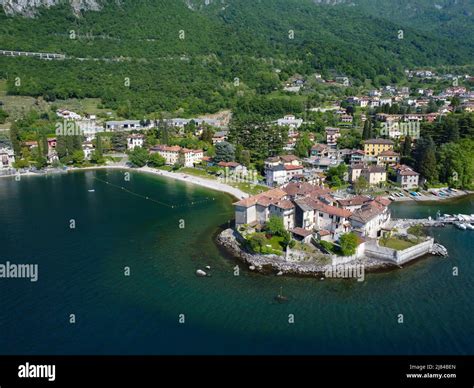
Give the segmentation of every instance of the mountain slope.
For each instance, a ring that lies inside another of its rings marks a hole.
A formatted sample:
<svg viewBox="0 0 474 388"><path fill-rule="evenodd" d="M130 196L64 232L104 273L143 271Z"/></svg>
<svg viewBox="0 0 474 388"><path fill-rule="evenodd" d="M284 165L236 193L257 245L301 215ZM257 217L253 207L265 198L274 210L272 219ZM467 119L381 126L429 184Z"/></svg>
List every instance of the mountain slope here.
<svg viewBox="0 0 474 388"><path fill-rule="evenodd" d="M122 109L124 115L135 116L161 110L172 111L181 108L188 113L217 110L231 105L236 101L238 89L264 94L271 91L285 80L284 75L322 73L331 76L345 73L360 82L366 79L382 79L386 82L395 82L407 67L469 64L474 56L474 48L464 39L456 39L368 14L361 5L363 1L369 6L369 0L353 0L359 4L320 5L311 0L145 0L124 1L108 0L73 0L58 6L51 6L56 0L2 0L8 2L22 2L23 7L31 6L36 17L11 16L0 12L0 48L24 51L57 52L66 54L70 58L62 62L47 62L24 58L17 59L0 57L0 75L9 79L9 93L42 95L50 99L70 97L100 97L108 107ZM74 4L83 4L88 10L70 11ZM18 76L26 81L15 87L13 79ZM51 2L50 7L33 7L44 2ZM124 88L124 78L132 80L130 87ZM399 29L405 30L403 40L398 37ZM234 78L240 79L239 89L234 86Z"/></svg>

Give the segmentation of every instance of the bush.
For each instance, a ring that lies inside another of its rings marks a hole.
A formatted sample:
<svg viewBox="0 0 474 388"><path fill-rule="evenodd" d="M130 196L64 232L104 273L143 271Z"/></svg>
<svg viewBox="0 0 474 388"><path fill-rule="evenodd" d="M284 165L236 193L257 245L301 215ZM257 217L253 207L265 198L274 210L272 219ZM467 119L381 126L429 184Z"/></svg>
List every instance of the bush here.
<svg viewBox="0 0 474 388"><path fill-rule="evenodd" d="M339 240L340 248L341 246L341 251L344 256L350 256L355 255L358 244L358 240L357 236L353 233L348 233L342 235Z"/></svg>

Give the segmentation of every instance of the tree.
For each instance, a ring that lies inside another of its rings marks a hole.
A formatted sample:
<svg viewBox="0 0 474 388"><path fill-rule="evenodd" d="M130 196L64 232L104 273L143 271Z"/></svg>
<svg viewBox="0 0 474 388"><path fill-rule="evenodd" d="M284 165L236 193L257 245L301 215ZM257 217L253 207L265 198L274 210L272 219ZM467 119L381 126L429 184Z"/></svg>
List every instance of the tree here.
<svg viewBox="0 0 474 388"><path fill-rule="evenodd" d="M100 153L97 149L93 151L90 156L90 161L95 164L103 164L105 161L105 159L101 153Z"/></svg>
<svg viewBox="0 0 474 388"><path fill-rule="evenodd" d="M45 134L43 133L39 135L39 139L38 144L40 148L40 152L42 156L46 158L48 156L49 150L49 146L47 138Z"/></svg>
<svg viewBox="0 0 474 388"><path fill-rule="evenodd" d="M366 178L362 176L361 176L354 182L353 186L354 190L355 191L357 195L359 195L368 190L370 186L370 185Z"/></svg>
<svg viewBox="0 0 474 388"><path fill-rule="evenodd" d="M401 155L407 157L409 157L411 154L411 148L412 140L410 136L408 134L405 138L401 148Z"/></svg>
<svg viewBox="0 0 474 388"><path fill-rule="evenodd" d="M58 136L57 137L56 150L58 157L61 161L68 155L67 148L66 139L64 135L60 135Z"/></svg>
<svg viewBox="0 0 474 388"><path fill-rule="evenodd" d="M308 157L310 149L312 145L312 143L310 139L309 138L308 133L304 132L303 132L301 136L298 139L295 146L295 154L300 157Z"/></svg>
<svg viewBox="0 0 474 388"><path fill-rule="evenodd" d="M148 163L149 166L157 168L158 167L164 166L166 163L166 161L164 157L158 153L154 153L149 156Z"/></svg>
<svg viewBox="0 0 474 388"><path fill-rule="evenodd" d="M121 152L125 152L127 148L127 134L123 132L114 132L111 137L111 146L114 151Z"/></svg>
<svg viewBox="0 0 474 388"><path fill-rule="evenodd" d="M214 160L216 163L223 162L230 162L235 160L235 147L231 144L227 142L221 142L216 144L215 149L215 155Z"/></svg>
<svg viewBox="0 0 474 388"><path fill-rule="evenodd" d="M264 247L266 246L267 240L264 234L262 233L255 233L250 237L249 242L251 249L255 252L261 252Z"/></svg>
<svg viewBox="0 0 474 388"><path fill-rule="evenodd" d="M139 147L135 147L129 154L129 159L133 166L138 167L142 167L146 165L149 159L149 155L147 150L143 148Z"/></svg>
<svg viewBox="0 0 474 388"><path fill-rule="evenodd" d="M344 256L350 256L355 255L358 244L358 237L353 233L347 233L342 235L339 239L339 243L341 248L341 251Z"/></svg>
<svg viewBox="0 0 474 388"><path fill-rule="evenodd" d="M274 215L269 218L269 219L266 224L265 228L267 232L271 234L271 235L282 236L287 232L284 226L283 219L284 218L280 217Z"/></svg>
<svg viewBox="0 0 474 388"><path fill-rule="evenodd" d="M35 164L37 169L42 169L46 167L48 163L47 164L47 159L40 153L39 152L35 159Z"/></svg>
<svg viewBox="0 0 474 388"><path fill-rule="evenodd" d="M431 137L424 139L418 139L417 146L415 152L416 168L419 173L430 182L435 182L438 178L437 166L436 157L436 152L434 143Z"/></svg>
<svg viewBox="0 0 474 388"><path fill-rule="evenodd" d="M327 181L332 187L337 187L341 186L344 181L345 176L347 171L347 166L343 163L338 166L329 168L327 172L326 171Z"/></svg>
<svg viewBox="0 0 474 388"><path fill-rule="evenodd" d="M372 138L373 134L372 124L370 118L369 118L365 121L362 135L362 139L364 140L367 140Z"/></svg>
<svg viewBox="0 0 474 388"><path fill-rule="evenodd" d="M11 142L14 152L16 158L18 158L21 154L21 146L20 135L18 125L16 122L12 124L10 131L10 138Z"/></svg>
<svg viewBox="0 0 474 388"><path fill-rule="evenodd" d="M72 162L75 164L73 165L82 166L85 160L85 156L84 151L80 150L77 150L73 152L72 157Z"/></svg>
<svg viewBox="0 0 474 388"><path fill-rule="evenodd" d="M201 140L210 144L214 143L213 142L214 131L209 126L205 126L201 135Z"/></svg>
<svg viewBox="0 0 474 388"><path fill-rule="evenodd" d="M408 228L408 233L416 237L417 239L418 240L425 235L425 233L423 225L419 224L417 224Z"/></svg>

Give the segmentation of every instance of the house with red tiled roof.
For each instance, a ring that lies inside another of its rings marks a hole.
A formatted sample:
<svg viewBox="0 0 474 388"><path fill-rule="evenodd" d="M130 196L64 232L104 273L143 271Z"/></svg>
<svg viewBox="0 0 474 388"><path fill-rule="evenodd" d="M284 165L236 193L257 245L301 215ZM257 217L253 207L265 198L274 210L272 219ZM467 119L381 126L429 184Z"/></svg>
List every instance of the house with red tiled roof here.
<svg viewBox="0 0 474 388"><path fill-rule="evenodd" d="M236 227L238 228L243 225L252 225L263 224L268 221L270 214L269 207L272 203L276 203L287 198L287 193L280 189L276 188L260 194L247 198L241 200L234 204L235 210Z"/></svg>
<svg viewBox="0 0 474 388"><path fill-rule="evenodd" d="M406 189L411 189L419 187L419 176L421 175L409 167L405 165L399 165L396 170L397 178L397 182L401 188Z"/></svg>
<svg viewBox="0 0 474 388"><path fill-rule="evenodd" d="M167 165L174 165L182 158L185 167L194 167L194 165L199 163L203 160L204 154L203 150L193 150L184 148L177 146L158 145L150 149L150 153L158 153L164 157Z"/></svg>
<svg viewBox="0 0 474 388"><path fill-rule="evenodd" d="M396 152L392 150L388 150L380 153L377 157L377 164L382 165L393 165L398 163L400 159L400 155Z"/></svg>
<svg viewBox="0 0 474 388"><path fill-rule="evenodd" d="M370 238L376 238L381 236L382 230L390 220L391 216L388 206L389 201L382 198L379 198L364 205L359 209L353 212L350 218L351 225L354 232L358 233L360 236Z"/></svg>

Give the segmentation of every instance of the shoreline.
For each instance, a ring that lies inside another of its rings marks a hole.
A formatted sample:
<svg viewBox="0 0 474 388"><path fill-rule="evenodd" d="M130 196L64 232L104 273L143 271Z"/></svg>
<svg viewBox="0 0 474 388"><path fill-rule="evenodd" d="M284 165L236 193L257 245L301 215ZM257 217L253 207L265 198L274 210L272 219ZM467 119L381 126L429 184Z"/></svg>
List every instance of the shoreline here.
<svg viewBox="0 0 474 388"><path fill-rule="evenodd" d="M119 165L109 165L105 166L81 167L67 168L67 170L50 173L55 174L69 173L78 171L101 170L124 170L134 172L146 173L171 179L178 181L192 184L216 191L228 194L238 200L249 197L249 195L239 189L217 181L210 180L200 177L178 172L173 172L146 167L135 168ZM46 174L29 172L19 174L22 176L43 176L48 174L48 172L44 173ZM0 178L14 177L18 174L1 175Z"/></svg>
<svg viewBox="0 0 474 388"><path fill-rule="evenodd" d="M307 263L289 262L285 260L280 256L274 255L266 255L251 253L242 248L236 233L231 227L222 231L218 232L214 240L220 249L224 251L226 255L245 264L250 271L264 275L305 277L322 278L326 279L325 275L327 270L334 267L332 263L325 264L315 263ZM361 259L356 259L343 265L354 266L363 265L365 273L382 273L404 268L395 264L376 259L365 258ZM415 261L423 257L418 257Z"/></svg>

